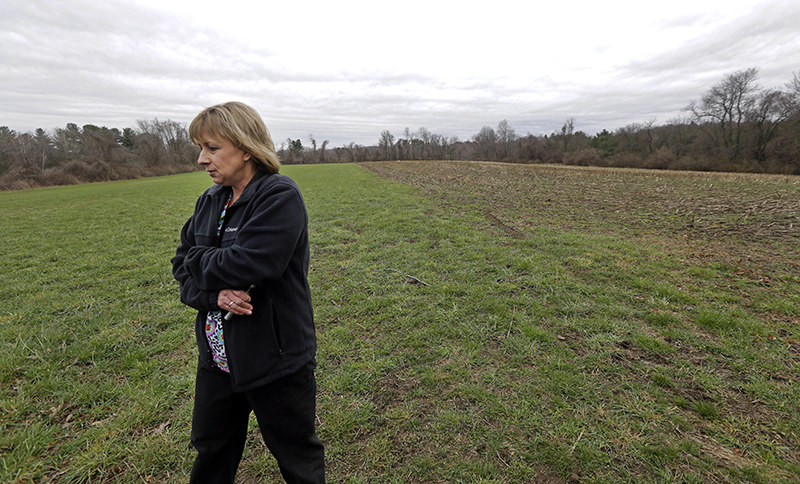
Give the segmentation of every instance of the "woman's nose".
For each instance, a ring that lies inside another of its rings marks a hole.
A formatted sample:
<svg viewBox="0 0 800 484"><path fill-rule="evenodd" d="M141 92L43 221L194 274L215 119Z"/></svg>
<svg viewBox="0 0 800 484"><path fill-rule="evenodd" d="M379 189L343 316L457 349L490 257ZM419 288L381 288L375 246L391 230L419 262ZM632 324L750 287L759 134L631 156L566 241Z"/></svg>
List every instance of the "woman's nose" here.
<svg viewBox="0 0 800 484"><path fill-rule="evenodd" d="M206 153L205 150L201 150L198 156L197 163L202 165L208 163L208 158Z"/></svg>

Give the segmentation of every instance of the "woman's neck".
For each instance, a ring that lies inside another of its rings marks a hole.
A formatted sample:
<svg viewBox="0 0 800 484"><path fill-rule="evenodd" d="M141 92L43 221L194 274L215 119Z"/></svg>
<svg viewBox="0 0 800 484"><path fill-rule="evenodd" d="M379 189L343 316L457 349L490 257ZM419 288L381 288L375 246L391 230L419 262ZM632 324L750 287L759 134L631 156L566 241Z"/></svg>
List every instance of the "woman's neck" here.
<svg viewBox="0 0 800 484"><path fill-rule="evenodd" d="M232 191L232 195L231 204L237 201L243 192L246 187L255 175L256 170L252 170L239 182L231 185Z"/></svg>

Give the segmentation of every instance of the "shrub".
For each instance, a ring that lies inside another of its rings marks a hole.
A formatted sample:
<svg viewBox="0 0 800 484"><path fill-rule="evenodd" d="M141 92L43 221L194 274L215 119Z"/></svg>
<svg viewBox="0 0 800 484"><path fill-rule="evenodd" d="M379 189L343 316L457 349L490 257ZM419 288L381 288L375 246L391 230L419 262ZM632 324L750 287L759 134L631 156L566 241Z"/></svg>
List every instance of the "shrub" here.
<svg viewBox="0 0 800 484"><path fill-rule="evenodd" d="M652 169L667 169L679 159L672 149L665 147L661 147L645 159L642 167Z"/></svg>
<svg viewBox="0 0 800 484"><path fill-rule="evenodd" d="M599 166L602 162L602 158L597 150L592 148L588 148L573 152L564 153L563 158L563 163L568 165L589 166Z"/></svg>

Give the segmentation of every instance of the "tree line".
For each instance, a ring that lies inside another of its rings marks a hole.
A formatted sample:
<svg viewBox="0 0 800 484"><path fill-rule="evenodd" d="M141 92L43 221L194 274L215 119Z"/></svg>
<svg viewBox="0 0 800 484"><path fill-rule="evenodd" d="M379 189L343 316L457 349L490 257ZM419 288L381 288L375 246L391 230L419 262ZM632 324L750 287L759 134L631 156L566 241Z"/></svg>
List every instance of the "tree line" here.
<svg viewBox="0 0 800 484"><path fill-rule="evenodd" d="M18 189L39 186L60 185L134 178L169 174L193 170L195 166L196 149L190 141L185 126L175 121L154 119L149 121L137 121L137 128L126 128L122 130L89 124L79 127L73 122L50 133L40 128L31 133L18 133L5 126L0 126L0 189Z"/></svg>
<svg viewBox="0 0 800 484"><path fill-rule="evenodd" d="M749 68L728 75L696 100L690 102L685 109L686 116L659 125L653 120L630 124L611 132L605 129L593 136L575 129L575 118L567 119L558 131L544 135L518 135L507 120L501 120L496 127L485 126L468 140L438 135L424 128L412 132L408 127L399 135L383 130L376 145L362 146L353 143L333 150L304 150L300 139L288 140L290 148L281 147L291 160L298 162L353 162L371 160L474 160L687 170L752 172L800 174L800 76L795 72L792 80L779 88L762 88L757 84L758 72L757 68Z"/></svg>
<svg viewBox="0 0 800 484"><path fill-rule="evenodd" d="M604 130L591 136L575 128L575 118L567 119L558 131L544 135L519 135L506 119L494 126L484 126L467 141L437 134L423 127L413 131L407 127L399 135L383 129L376 145L367 146L351 143L331 148L327 139L319 143L312 134L305 140L288 138L278 146L282 163L320 163L380 160L472 160L714 171L739 171L800 174L800 75L795 73L791 81L778 88L763 88L757 84L758 69L748 68L728 75L685 108L686 116L659 125L653 120L630 124L611 132ZM41 128L32 133L19 133L0 125L0 189L13 189L161 175L196 170L197 148L190 142L185 125L171 120L137 121L137 127L120 129L70 123L49 133Z"/></svg>

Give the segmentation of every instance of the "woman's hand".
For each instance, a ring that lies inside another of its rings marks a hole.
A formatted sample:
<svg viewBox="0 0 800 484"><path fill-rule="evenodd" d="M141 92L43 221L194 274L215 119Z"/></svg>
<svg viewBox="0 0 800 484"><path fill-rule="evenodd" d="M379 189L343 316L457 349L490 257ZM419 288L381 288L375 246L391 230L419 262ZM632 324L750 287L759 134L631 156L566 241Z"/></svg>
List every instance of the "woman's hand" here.
<svg viewBox="0 0 800 484"><path fill-rule="evenodd" d="M246 292L242 290L225 289L218 293L217 304L222 310L225 310L237 315L251 315L253 307L250 303L251 299L250 295Z"/></svg>

